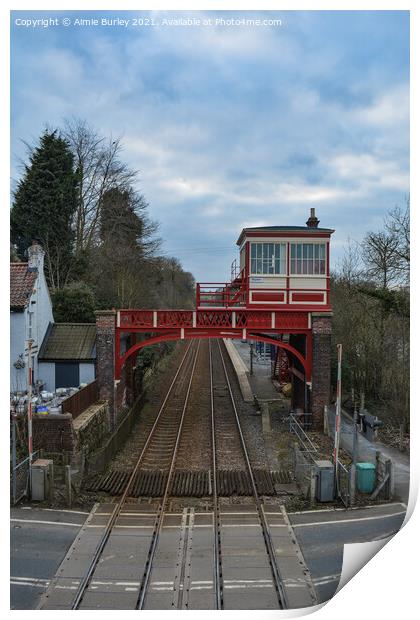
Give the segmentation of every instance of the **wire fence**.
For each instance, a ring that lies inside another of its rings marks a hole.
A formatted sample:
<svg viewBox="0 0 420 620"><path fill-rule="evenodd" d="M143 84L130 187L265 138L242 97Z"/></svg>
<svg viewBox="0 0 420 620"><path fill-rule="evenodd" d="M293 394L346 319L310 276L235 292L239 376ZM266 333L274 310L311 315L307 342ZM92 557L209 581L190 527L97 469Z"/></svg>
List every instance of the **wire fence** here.
<svg viewBox="0 0 420 620"><path fill-rule="evenodd" d="M289 419L289 429L291 433L295 433L304 451L316 453L317 449L309 437L306 431L310 429L312 425L312 413L301 413L297 414L292 412Z"/></svg>
<svg viewBox="0 0 420 620"><path fill-rule="evenodd" d="M319 451L306 432L311 426L311 414L297 414L292 412L289 420L290 432L295 434L298 440L298 445L294 445L293 455L295 478L302 494L312 502L316 499L314 496L315 488L313 483L314 473L314 465Z"/></svg>
<svg viewBox="0 0 420 620"><path fill-rule="evenodd" d="M15 465L11 464L10 479L10 492L12 505L17 504L22 499L29 496L29 481L30 471L29 456ZM38 452L33 452L33 462L38 456Z"/></svg>
<svg viewBox="0 0 420 620"><path fill-rule="evenodd" d="M314 463L312 456L295 446L293 453L293 459L294 471L296 482L303 496L313 501L312 482Z"/></svg>
<svg viewBox="0 0 420 620"><path fill-rule="evenodd" d="M306 431L311 426L310 417L311 414L300 414L299 419L295 413L290 416L290 432L295 434L299 442L294 451L294 464L296 481L301 490L304 495L313 501L315 492L314 476L316 477L316 468L315 463L319 458L319 450L308 435ZM336 495L343 503L346 507L350 506L351 500L351 479L350 468L346 467L339 459L337 465ZM328 427L328 434L333 437L335 421L335 416L328 415L327 419Z"/></svg>
<svg viewBox="0 0 420 620"><path fill-rule="evenodd" d="M345 507L349 507L351 502L351 480L350 469L345 466L339 459L337 465L337 478L336 482L337 486L337 495L342 501Z"/></svg>

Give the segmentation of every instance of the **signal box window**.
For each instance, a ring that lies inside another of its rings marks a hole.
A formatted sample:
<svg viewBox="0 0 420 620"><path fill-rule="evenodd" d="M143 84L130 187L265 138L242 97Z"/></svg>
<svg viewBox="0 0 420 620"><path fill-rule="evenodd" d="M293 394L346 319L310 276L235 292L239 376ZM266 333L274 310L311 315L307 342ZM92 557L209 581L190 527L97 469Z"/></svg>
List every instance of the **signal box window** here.
<svg viewBox="0 0 420 620"><path fill-rule="evenodd" d="M286 244L272 243L251 243L251 275L258 275L263 274L268 275L277 275L286 273Z"/></svg>
<svg viewBox="0 0 420 620"><path fill-rule="evenodd" d="M291 244L291 274L323 275L326 273L325 254L325 244Z"/></svg>

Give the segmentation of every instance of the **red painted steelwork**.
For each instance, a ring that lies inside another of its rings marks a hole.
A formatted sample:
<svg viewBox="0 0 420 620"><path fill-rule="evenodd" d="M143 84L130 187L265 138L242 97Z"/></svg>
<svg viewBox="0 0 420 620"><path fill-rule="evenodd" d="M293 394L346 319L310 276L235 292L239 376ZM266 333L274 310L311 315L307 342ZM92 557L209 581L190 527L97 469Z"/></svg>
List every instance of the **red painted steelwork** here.
<svg viewBox="0 0 420 620"><path fill-rule="evenodd" d="M209 329L229 328L254 329L273 329L277 332L308 330L308 313L303 311L291 311L248 309L243 308L235 309L216 309L208 308L195 311L189 310L119 310L117 314L117 329L128 332L142 332L159 331L159 329L202 327Z"/></svg>
<svg viewBox="0 0 420 620"><path fill-rule="evenodd" d="M232 309L172 310L119 310L116 315L115 374L116 379L120 379L121 369L129 358L137 351L144 347L164 341L197 338L246 338L252 340L259 340L273 344L291 352L301 363L305 370L308 382L311 376L311 359L302 355L290 345L277 340L273 336L283 333L299 333L307 335L307 341L312 339L307 312L294 312L242 309L236 310ZM133 342L125 353L121 355L121 335L127 334L146 333L151 336L141 342Z"/></svg>
<svg viewBox="0 0 420 620"><path fill-rule="evenodd" d="M122 356L116 358L115 363L115 377L118 381L120 377L122 368L131 357L137 352L143 348L160 342L184 339L218 338L241 339L243 335L242 330L237 329L225 330L206 331L197 329L185 329L183 336L177 331L162 333L132 345ZM253 331L246 334L247 339L269 343L293 354L299 361L305 370L306 381L310 381L311 375L311 367L308 360L302 354L289 344L270 336L269 334L264 334ZM309 330L307 334L308 339L312 339ZM117 329L117 338L119 337Z"/></svg>

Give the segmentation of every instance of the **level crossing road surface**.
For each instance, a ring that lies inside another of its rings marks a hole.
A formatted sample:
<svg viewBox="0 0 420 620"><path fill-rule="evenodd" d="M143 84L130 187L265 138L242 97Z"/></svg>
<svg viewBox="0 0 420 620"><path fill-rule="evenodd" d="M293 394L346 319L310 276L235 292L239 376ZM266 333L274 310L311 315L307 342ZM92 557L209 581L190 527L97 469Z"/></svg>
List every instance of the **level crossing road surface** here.
<svg viewBox="0 0 420 620"><path fill-rule="evenodd" d="M35 609L39 603L40 598L57 570L62 560L76 535L88 516L88 511L76 511L41 509L26 507L11 508L10 518L10 549L11 553L10 570L10 609Z"/></svg>
<svg viewBox="0 0 420 620"><path fill-rule="evenodd" d="M109 505L99 505L91 515L82 512L16 508L11 511L11 609L69 609L82 573L88 562L109 516ZM276 551L280 573L285 576L285 587L290 607L296 607L300 600L310 606L313 588L320 603L332 597L339 583L344 543L370 541L392 535L400 529L406 512L404 504L389 504L362 509L310 511L285 515L284 511L267 506L265 512ZM152 571L145 609L214 609L214 575L211 561L213 514L186 507L182 512L166 515ZM230 507L222 510L222 554L225 609L278 608L266 555L259 536L257 518L250 507ZM121 517L108 542L107 552L101 560L81 604L80 609L115 609L134 608L139 586L139 553L145 556L153 528L154 512L149 504L131 505Z"/></svg>
<svg viewBox="0 0 420 620"><path fill-rule="evenodd" d="M165 513L157 550L154 556L150 581L143 609L214 609L215 601L213 539L214 525L212 512L202 512L198 509L186 508L182 512ZM78 609L135 609L143 573L152 539L156 514L151 504L126 504L118 517ZM220 508L224 609L278 609L279 604L261 531L261 526L256 508L251 504L246 506L224 507ZM40 609L70 609L77 589L90 565L92 554L97 546L111 513L112 504L103 504L96 507L79 533L46 592L41 604ZM284 584L289 607L310 606L316 603L315 593L302 558L297 553L296 546L284 513L277 506L266 510L266 517L273 541L280 572L285 577Z"/></svg>
<svg viewBox="0 0 420 620"><path fill-rule="evenodd" d="M363 509L337 510L320 510L312 512L290 513L289 518L299 544L304 554L306 563L311 573L320 603L328 600L334 595L340 580L343 556L343 546L347 543L359 543L377 540L391 536L397 533L401 527L405 517L406 509L405 505L401 503L374 506Z"/></svg>

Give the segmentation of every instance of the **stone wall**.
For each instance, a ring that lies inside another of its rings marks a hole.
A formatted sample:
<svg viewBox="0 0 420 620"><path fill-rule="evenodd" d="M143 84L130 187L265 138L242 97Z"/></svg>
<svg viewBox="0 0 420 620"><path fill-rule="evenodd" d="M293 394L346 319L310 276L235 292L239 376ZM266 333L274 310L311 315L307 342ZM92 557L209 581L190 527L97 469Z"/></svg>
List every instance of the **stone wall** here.
<svg viewBox="0 0 420 620"><path fill-rule="evenodd" d="M33 415L33 436L34 450L42 450L46 453L73 453L80 452L89 453L99 448L109 433L109 416L107 403L97 403L89 408L74 420L70 414L51 414L45 415L37 414Z"/></svg>
<svg viewBox="0 0 420 620"><path fill-rule="evenodd" d="M76 449L81 450L86 454L92 452L102 445L104 439L109 433L109 416L107 403L96 403L86 410L73 421L73 426L76 438Z"/></svg>

